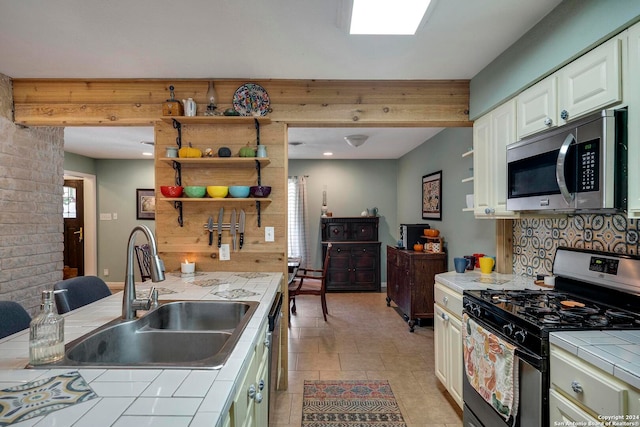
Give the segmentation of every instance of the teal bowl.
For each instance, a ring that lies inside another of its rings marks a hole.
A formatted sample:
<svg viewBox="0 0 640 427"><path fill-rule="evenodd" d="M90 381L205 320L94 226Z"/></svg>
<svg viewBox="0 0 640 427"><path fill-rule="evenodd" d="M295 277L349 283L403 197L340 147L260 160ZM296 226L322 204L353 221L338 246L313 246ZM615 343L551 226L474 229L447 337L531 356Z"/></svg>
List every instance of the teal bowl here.
<svg viewBox="0 0 640 427"><path fill-rule="evenodd" d="M203 198L206 192L206 187L204 186L185 186L184 189L184 193L187 197L192 198Z"/></svg>
<svg viewBox="0 0 640 427"><path fill-rule="evenodd" d="M246 198L249 196L250 188L249 186L230 186L229 189L229 195L234 198Z"/></svg>

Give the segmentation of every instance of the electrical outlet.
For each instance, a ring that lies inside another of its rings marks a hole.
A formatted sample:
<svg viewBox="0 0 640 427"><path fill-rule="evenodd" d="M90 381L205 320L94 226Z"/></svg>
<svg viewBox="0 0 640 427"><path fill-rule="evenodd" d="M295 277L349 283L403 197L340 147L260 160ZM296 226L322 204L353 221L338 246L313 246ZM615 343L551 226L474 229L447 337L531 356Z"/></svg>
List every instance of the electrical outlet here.
<svg viewBox="0 0 640 427"><path fill-rule="evenodd" d="M221 244L221 246L219 250L219 260L222 261L226 261L230 260L230 251L229 244Z"/></svg>
<svg viewBox="0 0 640 427"><path fill-rule="evenodd" d="M107 268L106 267L103 271L103 275L105 276L109 276L109 269Z"/></svg>
<svg viewBox="0 0 640 427"><path fill-rule="evenodd" d="M265 241L268 242L274 242L274 227L265 227Z"/></svg>

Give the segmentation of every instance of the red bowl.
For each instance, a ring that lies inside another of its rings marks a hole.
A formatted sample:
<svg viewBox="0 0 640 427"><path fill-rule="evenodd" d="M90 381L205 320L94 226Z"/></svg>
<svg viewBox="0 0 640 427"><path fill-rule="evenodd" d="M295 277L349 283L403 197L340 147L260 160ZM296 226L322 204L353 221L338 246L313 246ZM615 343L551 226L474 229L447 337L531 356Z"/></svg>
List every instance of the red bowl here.
<svg viewBox="0 0 640 427"><path fill-rule="evenodd" d="M183 193L183 187L181 186L161 186L160 188L161 192L165 197L174 198L181 197Z"/></svg>
<svg viewBox="0 0 640 427"><path fill-rule="evenodd" d="M250 195L253 197L267 197L270 195L271 191L271 187L269 186L251 186L250 189Z"/></svg>

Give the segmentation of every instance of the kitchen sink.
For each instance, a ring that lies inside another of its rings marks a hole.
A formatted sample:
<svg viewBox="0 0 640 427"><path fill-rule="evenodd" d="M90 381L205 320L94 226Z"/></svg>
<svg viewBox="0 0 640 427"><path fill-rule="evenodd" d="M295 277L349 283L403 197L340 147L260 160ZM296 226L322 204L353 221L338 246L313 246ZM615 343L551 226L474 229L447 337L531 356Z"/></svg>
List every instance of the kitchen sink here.
<svg viewBox="0 0 640 427"><path fill-rule="evenodd" d="M173 301L165 303L138 319L130 320L116 319L66 345L65 358L58 363L41 367L112 368L188 368L219 369L223 366L257 307L258 302L227 301Z"/></svg>

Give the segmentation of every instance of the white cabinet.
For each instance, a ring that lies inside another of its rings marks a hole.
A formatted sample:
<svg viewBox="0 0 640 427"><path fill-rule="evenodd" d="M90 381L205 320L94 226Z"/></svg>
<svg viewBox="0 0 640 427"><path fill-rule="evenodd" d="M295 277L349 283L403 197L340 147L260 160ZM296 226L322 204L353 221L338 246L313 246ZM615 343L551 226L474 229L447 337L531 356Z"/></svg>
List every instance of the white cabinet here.
<svg viewBox="0 0 640 427"><path fill-rule="evenodd" d="M562 421L581 422L587 422L581 425L601 425L588 423L598 420L598 416L606 416L617 415L621 416L638 414L640 402L640 391L610 374L572 354L558 347L552 345L550 355L550 425L559 425Z"/></svg>
<svg viewBox="0 0 640 427"><path fill-rule="evenodd" d="M628 58L627 67L624 80L624 97L628 107L628 165L640 165L640 79L637 77L640 76L640 24L636 24L628 30ZM628 167L628 218L640 218L640 168L636 167Z"/></svg>
<svg viewBox="0 0 640 427"><path fill-rule="evenodd" d="M232 427L259 427L268 425L268 408L269 394L268 374L269 370L268 361L268 349L265 344L267 331L268 322L264 323L259 334L260 338L254 347L253 354L249 360L245 371L239 377L240 379L228 416L222 424Z"/></svg>
<svg viewBox="0 0 640 427"><path fill-rule="evenodd" d="M517 139L554 127L562 125L581 116L618 103L622 102L621 56L622 36L616 36L565 66L556 72L522 92L517 98Z"/></svg>
<svg viewBox="0 0 640 427"><path fill-rule="evenodd" d="M461 326L462 306L462 295L441 284L436 281L434 293L435 302L434 307L434 334L435 372L436 376L446 388L452 397L461 408L463 407L462 387L463 361Z"/></svg>
<svg viewBox="0 0 640 427"><path fill-rule="evenodd" d="M506 209L507 191L507 171L506 146L516 141L516 106L514 98L474 122L473 136L474 154L474 198L475 208L474 213L477 218L513 218L519 215Z"/></svg>
<svg viewBox="0 0 640 427"><path fill-rule="evenodd" d="M524 91L517 98L517 138L520 139L524 137L547 129L558 125L557 100L557 77L555 74L548 77Z"/></svg>
<svg viewBox="0 0 640 427"><path fill-rule="evenodd" d="M593 111L610 106L621 101L622 97L621 86L621 52L622 38L614 37L564 67L558 71L558 107L561 123L565 123Z"/></svg>

